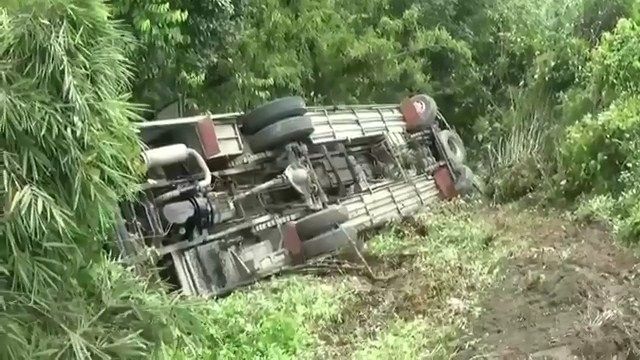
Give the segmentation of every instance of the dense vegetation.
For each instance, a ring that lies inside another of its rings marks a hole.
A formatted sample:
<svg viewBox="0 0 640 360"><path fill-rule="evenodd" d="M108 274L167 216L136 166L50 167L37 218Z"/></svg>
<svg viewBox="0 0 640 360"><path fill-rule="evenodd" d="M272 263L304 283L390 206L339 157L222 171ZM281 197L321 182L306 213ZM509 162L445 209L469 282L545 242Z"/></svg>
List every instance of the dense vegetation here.
<svg viewBox="0 0 640 360"><path fill-rule="evenodd" d="M335 316L338 296L298 284L278 295L294 306L319 300L318 312L271 307L261 295L240 295L215 305L183 300L177 303L157 284L136 277L108 257L101 246L110 240L111 208L118 199L130 195L137 180L139 146L130 123L141 116L150 117L152 112L180 99L214 111L245 109L270 98L295 93L317 103L393 102L412 92L432 93L449 120L460 130L473 152L476 170L485 175L493 201L512 201L536 191L548 202L561 200L577 205L579 215L607 221L627 240L636 241L640 233L640 188L635 180L640 173L640 12L635 0L448 0L305 0L115 1L85 0L4 1L0 9L0 131L3 211L0 239L0 359L77 358L201 358L277 358L292 357L315 340L300 328L312 321L319 324Z"/></svg>

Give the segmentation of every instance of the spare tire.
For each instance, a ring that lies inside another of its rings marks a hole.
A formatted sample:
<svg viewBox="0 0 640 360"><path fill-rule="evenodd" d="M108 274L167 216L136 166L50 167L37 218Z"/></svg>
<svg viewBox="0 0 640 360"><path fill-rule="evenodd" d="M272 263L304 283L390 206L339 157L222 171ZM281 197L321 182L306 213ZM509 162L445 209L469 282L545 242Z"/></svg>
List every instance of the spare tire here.
<svg viewBox="0 0 640 360"><path fill-rule="evenodd" d="M469 195L475 192L479 193L481 195L485 195L486 192L484 183L468 166L463 165L456 171L458 176L456 182L455 186L457 191L462 195Z"/></svg>
<svg viewBox="0 0 640 360"><path fill-rule="evenodd" d="M458 134L450 130L443 130L438 133L438 137L442 145L447 156L452 163L453 166L459 166L463 164L466 157L466 151L464 147L462 140Z"/></svg>
<svg viewBox="0 0 640 360"><path fill-rule="evenodd" d="M455 186L457 192L462 195L466 195L472 192L474 187L474 180L475 176L472 170L466 165L463 165L456 171L458 174L456 181Z"/></svg>
<svg viewBox="0 0 640 360"><path fill-rule="evenodd" d="M250 112L243 115L239 120L243 133L252 135L264 128L280 120L291 117L304 115L307 111L305 102L303 98L299 96L286 97L280 98L260 106Z"/></svg>
<svg viewBox="0 0 640 360"><path fill-rule="evenodd" d="M431 97L427 95L415 95L409 100L413 105L418 115L418 120L419 128L426 128L437 123L436 119L438 112L438 107L436 101Z"/></svg>
<svg viewBox="0 0 640 360"><path fill-rule="evenodd" d="M277 147L285 145L291 142L302 140L308 137L314 130L311 119L304 116L299 116L282 120L268 126L258 132L247 139L249 145L254 153L271 150Z"/></svg>

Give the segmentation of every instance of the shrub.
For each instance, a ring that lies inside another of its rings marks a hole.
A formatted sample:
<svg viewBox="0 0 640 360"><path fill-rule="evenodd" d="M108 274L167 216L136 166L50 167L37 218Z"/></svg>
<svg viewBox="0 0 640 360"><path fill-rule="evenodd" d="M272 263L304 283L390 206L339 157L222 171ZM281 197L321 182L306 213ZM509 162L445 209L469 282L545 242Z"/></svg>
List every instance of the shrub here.
<svg viewBox="0 0 640 360"><path fill-rule="evenodd" d="M591 222L595 221L598 222L611 223L615 216L615 213L618 207L614 198L609 194L598 194L600 195L586 196L578 200L575 214L580 221Z"/></svg>
<svg viewBox="0 0 640 360"><path fill-rule="evenodd" d="M0 199L3 204L0 235L0 359L108 359L112 358L147 359L161 343L173 344L179 341L187 348L199 338L186 339L185 333L197 334L199 312L192 302L176 303L159 287L135 276L119 265L108 260L101 248L110 238L115 203L134 189L140 168L139 154L140 146L131 122L135 118L136 107L127 102L130 72L129 64L125 59L123 47L132 44L132 39L113 22L104 3L97 0L37 0L4 2L0 14L0 133L2 188Z"/></svg>
<svg viewBox="0 0 640 360"><path fill-rule="evenodd" d="M600 193L610 192L619 193L623 188L620 182L620 177L623 171L628 169L629 165L634 163L639 156L636 150L637 144L640 140L640 100L634 97L617 101L611 105L609 109L595 116L589 115L566 130L566 137L559 150L561 159L561 173L564 193L571 197L594 191Z"/></svg>
<svg viewBox="0 0 640 360"><path fill-rule="evenodd" d="M598 47L594 52L590 68L591 79L595 95L599 96L606 105L614 99L629 94L638 94L640 90L640 48L640 26L634 20L622 19L618 23L613 32L604 34Z"/></svg>
<svg viewBox="0 0 640 360"><path fill-rule="evenodd" d="M597 43L603 34L612 30L616 25L619 19L628 17L633 13L633 8L638 2L634 0L610 0L606 1L596 0L581 0L576 2L579 6L580 14L577 22L573 24L576 34L588 40L592 43Z"/></svg>

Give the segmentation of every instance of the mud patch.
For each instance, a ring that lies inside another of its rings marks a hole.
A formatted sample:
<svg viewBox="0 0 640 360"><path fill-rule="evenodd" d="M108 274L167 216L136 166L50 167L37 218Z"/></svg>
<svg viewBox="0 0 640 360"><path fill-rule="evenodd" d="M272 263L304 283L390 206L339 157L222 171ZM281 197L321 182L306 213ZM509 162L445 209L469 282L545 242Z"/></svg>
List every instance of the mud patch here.
<svg viewBox="0 0 640 360"><path fill-rule="evenodd" d="M628 250L619 248L604 229L594 226L581 227L568 224L557 218L544 220L530 235L528 249L505 260L503 278L485 297L480 305L484 310L480 316L472 322L470 334L464 340L457 359L640 359L640 275L638 261Z"/></svg>

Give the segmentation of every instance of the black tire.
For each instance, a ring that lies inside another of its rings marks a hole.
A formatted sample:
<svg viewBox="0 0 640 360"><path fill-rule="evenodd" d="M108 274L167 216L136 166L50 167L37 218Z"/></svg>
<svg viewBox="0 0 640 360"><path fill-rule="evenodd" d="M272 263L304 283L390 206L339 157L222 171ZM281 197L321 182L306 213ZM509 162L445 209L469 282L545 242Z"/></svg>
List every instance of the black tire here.
<svg viewBox="0 0 640 360"><path fill-rule="evenodd" d="M304 217L296 222L296 228L300 238L304 240L312 238L331 229L337 225L349 220L349 215L346 208L338 206L332 206L328 208Z"/></svg>
<svg viewBox="0 0 640 360"><path fill-rule="evenodd" d="M357 247L357 230L352 227L341 226L336 229L324 233L302 243L304 257L307 259L330 253L340 249L352 247L351 241L355 241Z"/></svg>
<svg viewBox="0 0 640 360"><path fill-rule="evenodd" d="M307 111L305 102L303 98L298 96L290 96L277 99L265 104L242 116L239 121L242 128L243 133L250 135L254 134L266 127L286 118L304 115Z"/></svg>
<svg viewBox="0 0 640 360"><path fill-rule="evenodd" d="M439 131L438 136L442 145L447 156L454 166L460 166L464 163L466 156L466 151L463 143L459 135L453 131L447 130Z"/></svg>
<svg viewBox="0 0 640 360"><path fill-rule="evenodd" d="M282 146L291 142L302 140L308 137L314 130L310 117L300 116L281 120L268 126L251 136L248 140L249 145L254 153L270 150Z"/></svg>
<svg viewBox="0 0 640 360"><path fill-rule="evenodd" d="M415 95L410 100L414 105L420 107L421 111L419 111L420 115L420 119L421 127L425 128L432 125L436 123L436 119L438 110L436 101L432 97L425 95Z"/></svg>
<svg viewBox="0 0 640 360"><path fill-rule="evenodd" d="M462 164L457 172L458 174L455 186L458 193L462 195L469 195L475 192L479 192L482 196L484 193L484 185L481 180L474 173L468 166Z"/></svg>
<svg viewBox="0 0 640 360"><path fill-rule="evenodd" d="M457 171L456 169L457 177L455 183L455 187L457 192L462 195L466 195L472 190L473 184L472 185L473 174L468 167L463 165Z"/></svg>

